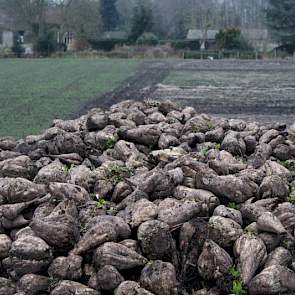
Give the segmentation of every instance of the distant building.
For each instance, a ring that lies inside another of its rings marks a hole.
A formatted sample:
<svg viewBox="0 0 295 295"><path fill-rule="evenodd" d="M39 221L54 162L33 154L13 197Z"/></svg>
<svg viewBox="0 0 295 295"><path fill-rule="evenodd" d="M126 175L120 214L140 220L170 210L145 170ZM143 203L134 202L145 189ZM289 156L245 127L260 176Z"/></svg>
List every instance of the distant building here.
<svg viewBox="0 0 295 295"><path fill-rule="evenodd" d="M0 13L0 48L10 48L13 44L13 40L14 34L11 28L11 21L1 10Z"/></svg>
<svg viewBox="0 0 295 295"><path fill-rule="evenodd" d="M18 39L22 44L25 49L26 54L27 53L31 53L32 51L31 36L30 32L26 30L18 25L15 24L13 18L7 16L4 12L0 10L0 49L9 49L12 47L14 42L14 38L18 38Z"/></svg>
<svg viewBox="0 0 295 295"><path fill-rule="evenodd" d="M259 51L271 51L279 45L271 39L268 29L241 29L241 34L250 45L255 49ZM208 30L190 29L187 35L187 39L192 41L196 41L200 43L201 49L208 49L216 47L216 35L220 30Z"/></svg>
<svg viewBox="0 0 295 295"><path fill-rule="evenodd" d="M13 32L8 29L7 28L0 25L0 48L11 48L13 45L13 39L14 35Z"/></svg>
<svg viewBox="0 0 295 295"><path fill-rule="evenodd" d="M0 49L12 48L14 42L14 38L18 39L24 48L26 54L33 54L33 48L32 35L30 30L24 25L16 24L15 20L11 17L9 17L0 9ZM63 44L65 48L68 47L74 47L74 34L71 32L60 33L61 23L61 17L56 9L48 9L46 12L46 22L55 33L57 43L62 45Z"/></svg>
<svg viewBox="0 0 295 295"><path fill-rule="evenodd" d="M66 28L62 25L63 19L61 11L52 7L47 9L45 14L46 24L55 35L56 41L60 50L81 50L90 48L90 45L87 40L82 39L76 34L68 28ZM0 49L9 49L13 46L14 38L17 38L25 49L25 53L29 54L33 54L33 48L32 35L29 27L24 24L16 24L16 20L12 17L7 16L7 15L4 11L0 9ZM125 42L128 38L127 32L121 31L110 31L102 33L101 40L115 40ZM97 34L99 38L99 31Z"/></svg>
<svg viewBox="0 0 295 295"><path fill-rule="evenodd" d="M200 47L202 50L207 49L214 47L215 47L216 43L216 35L218 32L218 30L206 30L192 29L188 31L187 38L188 40L193 41L199 42Z"/></svg>

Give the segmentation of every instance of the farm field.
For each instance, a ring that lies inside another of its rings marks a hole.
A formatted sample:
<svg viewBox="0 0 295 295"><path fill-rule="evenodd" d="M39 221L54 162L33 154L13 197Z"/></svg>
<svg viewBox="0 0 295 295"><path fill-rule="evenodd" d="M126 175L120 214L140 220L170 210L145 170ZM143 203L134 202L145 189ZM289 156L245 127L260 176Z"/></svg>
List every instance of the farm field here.
<svg viewBox="0 0 295 295"><path fill-rule="evenodd" d="M100 99L96 101L97 107L103 103L107 106L124 99L132 99L141 100L146 99L165 100L169 99L177 102L183 106L187 105L195 107L199 113L206 113L216 116L220 116L228 118L236 118L264 123L280 122L289 124L295 122L295 63L291 61L274 60L264 61L220 60L211 61L207 60L159 60L157 61L150 61L142 64L137 74L129 79L118 88L106 96L113 99L104 102Z"/></svg>
<svg viewBox="0 0 295 295"><path fill-rule="evenodd" d="M199 113L207 113L218 116L259 121L265 123L277 122L290 123L295 123L295 63L291 61L244 61L224 60L220 61L196 60L140 60L130 59L126 60L114 59L41 59L39 60L0 60L0 136L12 135L18 137L23 137L29 134L36 134L49 127L53 119L59 118L64 119L73 118L85 113L92 107L108 107L125 99L140 100L148 99L163 100L169 99L177 102L183 106L187 105L194 106Z"/></svg>
<svg viewBox="0 0 295 295"><path fill-rule="evenodd" d="M80 110L83 106L95 98L118 87L125 79L134 74L140 61L136 60L114 60L89 58L79 59L72 59L26 59L0 60L0 136L4 136L9 135L18 137L22 137L31 134L36 134L49 127L53 119L74 117Z"/></svg>
<svg viewBox="0 0 295 295"><path fill-rule="evenodd" d="M240 118L248 120L255 120L267 123L277 121L290 123L295 121L295 62L260 61L191 61L174 64L168 76L158 86L152 96L156 99L169 99L181 102L184 105L192 105L200 112L231 118Z"/></svg>

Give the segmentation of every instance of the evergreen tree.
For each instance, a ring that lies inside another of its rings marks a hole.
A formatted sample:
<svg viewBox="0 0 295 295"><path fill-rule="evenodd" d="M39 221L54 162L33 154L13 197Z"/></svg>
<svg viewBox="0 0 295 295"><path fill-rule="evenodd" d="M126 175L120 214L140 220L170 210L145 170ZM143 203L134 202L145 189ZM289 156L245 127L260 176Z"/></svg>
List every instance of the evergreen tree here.
<svg viewBox="0 0 295 295"><path fill-rule="evenodd" d="M269 6L267 10L267 17L268 25L275 39L280 42L287 47L295 49L295 0L269 0Z"/></svg>
<svg viewBox="0 0 295 295"><path fill-rule="evenodd" d="M139 0L135 6L133 11L133 15L131 23L131 27L130 40L134 42L141 36L146 32L151 32L153 27L153 15L152 8L150 3L144 3L140 0Z"/></svg>
<svg viewBox="0 0 295 295"><path fill-rule="evenodd" d="M179 17L176 22L177 24L176 28L175 26L174 37L177 39L185 39L188 31L188 24L187 17L183 16L181 17Z"/></svg>
<svg viewBox="0 0 295 295"><path fill-rule="evenodd" d="M101 0L100 3L100 9L103 26L104 31L113 31L118 27L119 23L119 16L116 5L117 0Z"/></svg>
<svg viewBox="0 0 295 295"><path fill-rule="evenodd" d="M231 28L225 28L224 30L220 30L216 35L216 41L219 48L220 49L232 50L239 49L247 49L247 45L245 41L243 39L241 35L241 31L239 28L233 27L229 27Z"/></svg>
<svg viewBox="0 0 295 295"><path fill-rule="evenodd" d="M13 45L11 49L14 54L18 57L20 58L25 51L25 50L22 45L19 37L17 34L14 34L13 43Z"/></svg>

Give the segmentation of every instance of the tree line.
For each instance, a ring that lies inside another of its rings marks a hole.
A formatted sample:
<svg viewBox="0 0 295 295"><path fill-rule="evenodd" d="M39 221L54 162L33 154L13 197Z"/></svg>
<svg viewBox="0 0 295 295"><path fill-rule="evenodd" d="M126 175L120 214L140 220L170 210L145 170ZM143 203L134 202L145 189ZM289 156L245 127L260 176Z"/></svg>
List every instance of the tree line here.
<svg viewBox="0 0 295 295"><path fill-rule="evenodd" d="M167 40L185 39L189 29L216 29L237 28L258 29L269 28L274 38L285 44L294 45L295 0L186 0L0 0L0 7L13 17L20 27L24 27L32 32L33 42L36 46L49 41L51 32L57 24L61 33L70 31L74 33L76 37L82 40L100 40L105 32L114 31L123 31L127 33L129 42L136 42L144 34L149 33L150 38L155 38Z"/></svg>

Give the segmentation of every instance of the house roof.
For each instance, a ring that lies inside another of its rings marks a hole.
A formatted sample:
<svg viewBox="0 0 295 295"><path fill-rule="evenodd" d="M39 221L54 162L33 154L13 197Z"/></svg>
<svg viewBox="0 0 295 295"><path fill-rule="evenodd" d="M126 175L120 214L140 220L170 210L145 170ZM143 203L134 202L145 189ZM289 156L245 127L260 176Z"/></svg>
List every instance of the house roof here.
<svg viewBox="0 0 295 295"><path fill-rule="evenodd" d="M216 35L219 31L217 30L207 30L207 33L206 30L192 29L188 31L187 38L189 40L200 40L205 38L207 40L214 40Z"/></svg>
<svg viewBox="0 0 295 295"><path fill-rule="evenodd" d="M103 35L103 39L111 39L122 40L126 40L128 36L126 32L122 31L107 31L109 32L104 32Z"/></svg>

